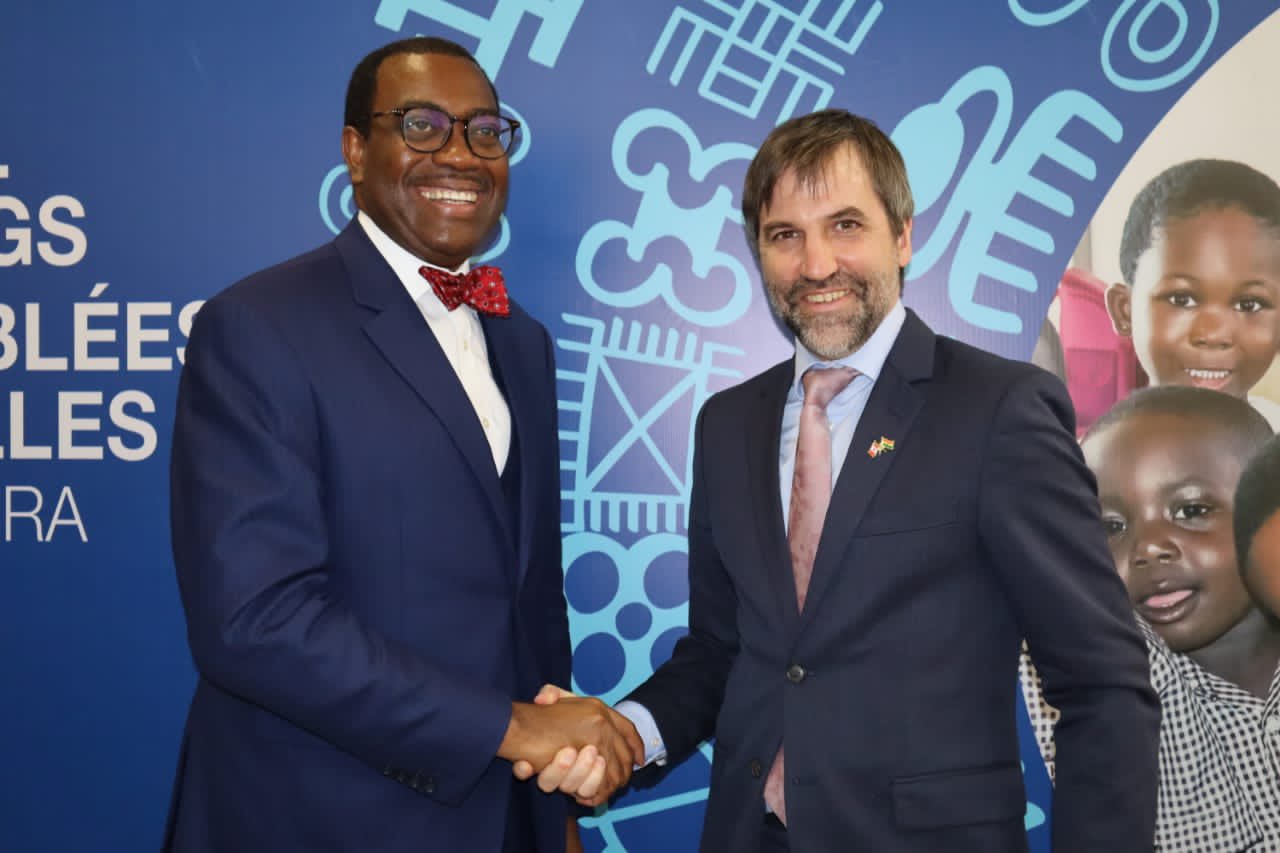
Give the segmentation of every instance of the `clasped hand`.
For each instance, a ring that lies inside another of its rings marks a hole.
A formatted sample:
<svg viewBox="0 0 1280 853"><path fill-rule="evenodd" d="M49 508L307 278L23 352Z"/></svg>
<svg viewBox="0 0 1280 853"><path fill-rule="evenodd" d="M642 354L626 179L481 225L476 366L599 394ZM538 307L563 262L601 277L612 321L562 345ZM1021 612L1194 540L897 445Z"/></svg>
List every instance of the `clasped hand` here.
<svg viewBox="0 0 1280 853"><path fill-rule="evenodd" d="M631 721L596 698L579 696L551 685L545 685L532 703L513 703L512 721L497 755L512 761L514 775L523 781L537 774L537 786L545 792L559 790L574 797L580 804L593 807L602 803L630 779L632 766L644 763L644 746Z"/></svg>

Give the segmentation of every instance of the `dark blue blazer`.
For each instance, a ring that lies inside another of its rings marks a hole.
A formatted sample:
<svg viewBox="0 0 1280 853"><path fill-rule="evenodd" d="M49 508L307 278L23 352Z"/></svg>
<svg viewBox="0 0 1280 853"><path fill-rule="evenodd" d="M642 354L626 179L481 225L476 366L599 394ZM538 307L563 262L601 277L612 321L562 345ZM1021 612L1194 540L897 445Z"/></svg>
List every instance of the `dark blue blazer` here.
<svg viewBox="0 0 1280 853"><path fill-rule="evenodd" d="M794 365L790 360L707 401L697 426L689 539L690 633L656 674L629 697L651 709L674 761L714 734L712 777L701 850L750 853L756 849L762 821L764 779L784 736L791 849L808 853L1015 853L1026 850L1025 797L1015 720L1019 645L1026 637L1051 703L1060 709L1053 833L1055 851L1150 851L1154 832L1159 705L1150 685L1145 649L1104 538L1094 483L1073 437L1074 416L1062 383L1032 365L1007 361L933 333L910 311L871 395L833 493L803 615L797 606L781 511L778 475L780 420ZM882 436L895 448L872 457L867 450Z"/></svg>
<svg viewBox="0 0 1280 853"><path fill-rule="evenodd" d="M570 654L561 566L553 347L545 330L516 305L506 319L483 318L490 360L503 385L518 443L516 488L505 491L473 407L418 309L357 223L330 244L253 276L213 298L200 309L187 347L173 434L171 516L173 548L198 681L184 736L164 849L216 853L500 851L512 783L509 763L494 758L515 698L529 700L543 682L569 684ZM522 785L514 793L531 799L539 851L564 851L565 799Z"/></svg>

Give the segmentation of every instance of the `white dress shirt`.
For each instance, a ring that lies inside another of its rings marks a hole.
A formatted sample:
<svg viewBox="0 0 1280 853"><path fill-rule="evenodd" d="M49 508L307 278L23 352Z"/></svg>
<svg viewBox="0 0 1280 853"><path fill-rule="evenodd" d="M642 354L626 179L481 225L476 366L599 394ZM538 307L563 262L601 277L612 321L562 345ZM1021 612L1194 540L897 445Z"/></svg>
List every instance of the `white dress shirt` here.
<svg viewBox="0 0 1280 853"><path fill-rule="evenodd" d="M479 317L473 308L464 304L451 311L445 308L419 271L422 266L436 266L418 259L383 232L364 212L359 211L356 218L378 251L391 267L417 306L446 356L471 403L491 449L497 472L503 472L509 454L512 428L509 408L493 376L487 354L487 347ZM445 271L464 275L471 268L468 261L456 270Z"/></svg>

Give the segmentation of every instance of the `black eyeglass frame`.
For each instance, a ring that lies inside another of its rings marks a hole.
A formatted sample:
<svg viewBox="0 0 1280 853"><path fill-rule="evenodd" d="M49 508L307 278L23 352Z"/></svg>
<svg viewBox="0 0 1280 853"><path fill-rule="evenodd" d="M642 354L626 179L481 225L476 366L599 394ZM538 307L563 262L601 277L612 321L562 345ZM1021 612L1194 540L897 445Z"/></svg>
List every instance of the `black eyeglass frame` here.
<svg viewBox="0 0 1280 853"><path fill-rule="evenodd" d="M419 153L433 153L442 149L448 145L455 124L461 123L463 127L463 139L469 151L480 159L497 160L508 156L515 144L517 132L521 126L521 121L495 113L483 112L467 117L456 116L436 106L417 105L381 111L370 112L370 119L390 115L400 119L399 126L401 137L407 147ZM408 141L405 120L409 113L418 110L431 110L447 117L450 121L438 146L428 149L421 149ZM494 157L476 151L469 136L469 127L472 120L479 118L492 118L493 116L509 123L509 141L503 148L502 152Z"/></svg>

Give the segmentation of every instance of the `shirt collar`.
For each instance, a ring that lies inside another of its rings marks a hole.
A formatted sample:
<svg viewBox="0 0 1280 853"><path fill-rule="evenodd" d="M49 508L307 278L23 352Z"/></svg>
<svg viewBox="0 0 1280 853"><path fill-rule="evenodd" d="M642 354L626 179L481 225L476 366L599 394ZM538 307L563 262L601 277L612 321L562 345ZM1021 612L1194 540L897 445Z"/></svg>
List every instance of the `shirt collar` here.
<svg viewBox="0 0 1280 853"><path fill-rule="evenodd" d="M386 234L363 210L357 213L357 220L378 252L388 263L415 303L432 315L444 316L449 313L419 271L421 267L426 266L461 275L470 271L470 261L466 260L455 270L449 270L416 257ZM470 308L464 305L459 308Z"/></svg>
<svg viewBox="0 0 1280 853"><path fill-rule="evenodd" d="M805 371L810 367L816 365L823 367L846 366L854 369L875 383L906 320L905 308L899 298L885 316L873 333L857 350L845 357L834 361L824 361L810 351L797 339L795 343L795 369L791 391L792 395L800 395L801 380Z"/></svg>

